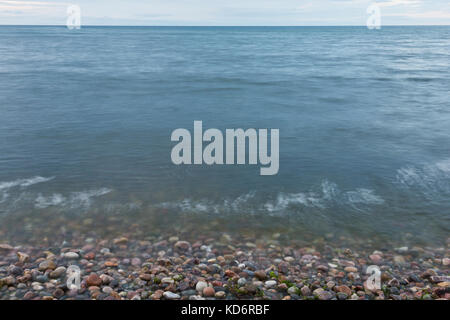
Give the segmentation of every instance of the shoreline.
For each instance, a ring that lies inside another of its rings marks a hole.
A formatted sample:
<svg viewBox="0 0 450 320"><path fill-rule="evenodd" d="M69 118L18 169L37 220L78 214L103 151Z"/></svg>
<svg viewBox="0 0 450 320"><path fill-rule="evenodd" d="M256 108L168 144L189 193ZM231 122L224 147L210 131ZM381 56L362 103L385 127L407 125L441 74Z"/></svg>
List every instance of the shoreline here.
<svg viewBox="0 0 450 320"><path fill-rule="evenodd" d="M446 246L440 247L419 246L375 249L366 243L359 243L359 247L348 248L333 241L321 241L305 243L280 241L281 234L274 234L270 240L253 239L247 236L231 236L225 233L217 233L215 237L201 233L188 239L172 233L147 239L131 237L127 234L111 239L77 235L57 246L50 246L43 241L40 245L17 245L0 241L0 300L26 299L31 300L84 300L88 299L105 300L180 300L224 299L285 300L415 300L450 299L450 258L449 239ZM66 286L67 268L74 263L81 269L81 288L71 290ZM366 272L369 265L378 266L381 272L381 289L372 291L365 282L370 275Z"/></svg>

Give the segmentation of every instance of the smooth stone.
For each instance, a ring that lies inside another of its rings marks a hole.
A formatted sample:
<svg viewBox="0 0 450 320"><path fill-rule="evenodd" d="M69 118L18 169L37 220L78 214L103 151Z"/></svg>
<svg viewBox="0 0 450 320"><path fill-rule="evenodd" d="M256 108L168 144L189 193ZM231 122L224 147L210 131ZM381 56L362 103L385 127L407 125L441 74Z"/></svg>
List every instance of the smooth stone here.
<svg viewBox="0 0 450 320"><path fill-rule="evenodd" d="M169 291L167 291L163 293L163 296L167 299L172 300L176 299L180 299L180 295L173 293Z"/></svg>
<svg viewBox="0 0 450 320"><path fill-rule="evenodd" d="M276 286L277 284L278 283L274 280L269 280L265 282L265 286L268 288L272 288Z"/></svg>
<svg viewBox="0 0 450 320"><path fill-rule="evenodd" d="M205 288L209 285L207 283L203 281L199 281L198 283L197 281L196 287L196 291L201 292L203 292L204 288Z"/></svg>
<svg viewBox="0 0 450 320"><path fill-rule="evenodd" d="M79 258L79 255L77 253L73 252L67 252L64 254L64 258L71 260L74 260Z"/></svg>

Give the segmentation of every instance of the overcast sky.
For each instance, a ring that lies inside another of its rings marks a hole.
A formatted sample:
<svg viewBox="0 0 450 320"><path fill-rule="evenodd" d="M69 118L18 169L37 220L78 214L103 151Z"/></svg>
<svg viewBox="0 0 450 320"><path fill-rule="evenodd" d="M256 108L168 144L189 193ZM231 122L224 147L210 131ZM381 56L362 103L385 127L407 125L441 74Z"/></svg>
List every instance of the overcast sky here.
<svg viewBox="0 0 450 320"><path fill-rule="evenodd" d="M0 24L32 25L36 24L53 25L65 25L67 17L66 12L68 6L75 3L81 7L82 15L82 25L186 25L245 25L284 25L365 25L368 17L366 10L370 4L377 3L381 10L381 25L450 25L450 0L379 0L375 1L363 0L87 0L71 1L47 0L0 0Z"/></svg>

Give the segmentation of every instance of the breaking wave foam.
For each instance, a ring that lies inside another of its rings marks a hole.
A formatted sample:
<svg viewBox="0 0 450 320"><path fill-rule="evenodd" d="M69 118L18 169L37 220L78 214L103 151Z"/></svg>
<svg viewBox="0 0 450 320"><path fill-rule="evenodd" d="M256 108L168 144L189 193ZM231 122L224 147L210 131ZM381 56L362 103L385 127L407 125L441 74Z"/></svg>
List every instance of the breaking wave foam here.
<svg viewBox="0 0 450 320"><path fill-rule="evenodd" d="M276 214L300 207L313 208L323 210L338 205L347 205L357 210L361 210L368 206L383 204L385 201L372 190L363 188L349 191L340 191L336 184L330 182L326 180L321 184L321 190L316 192L294 193L278 193L274 199L261 202L261 198L255 192L251 192L233 199L229 199L218 202L204 199L196 200L187 198L177 202L165 202L157 206L169 209L177 209L183 212L218 213L224 213L228 212L235 213L272 213Z"/></svg>
<svg viewBox="0 0 450 320"><path fill-rule="evenodd" d="M41 209L47 208L51 206L63 206L71 208L71 209L83 207L90 207L92 200L92 198L99 197L106 194L111 192L113 190L106 188L101 188L99 189L80 192L72 192L69 196L64 196L61 194L54 194L50 196L44 196L40 194L35 201L35 207Z"/></svg>
<svg viewBox="0 0 450 320"><path fill-rule="evenodd" d="M14 187L27 187L32 185L49 181L55 178L53 177L46 177L36 176L36 177L24 179L18 179L13 181L5 182L0 182L0 191L7 190Z"/></svg>
<svg viewBox="0 0 450 320"><path fill-rule="evenodd" d="M420 193L429 199L436 199L434 198L445 196L450 194L450 159L446 159L432 164L428 164L421 167L407 166L397 170L396 181L401 188L410 190L411 191L415 191Z"/></svg>

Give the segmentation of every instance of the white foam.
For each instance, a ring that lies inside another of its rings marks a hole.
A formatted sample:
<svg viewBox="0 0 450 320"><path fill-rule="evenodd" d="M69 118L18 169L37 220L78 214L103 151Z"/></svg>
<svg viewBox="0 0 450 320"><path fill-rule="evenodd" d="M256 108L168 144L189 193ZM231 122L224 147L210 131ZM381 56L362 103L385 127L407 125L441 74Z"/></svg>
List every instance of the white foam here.
<svg viewBox="0 0 450 320"><path fill-rule="evenodd" d="M57 206L62 204L66 202L66 198L60 194L54 194L48 197L45 197L40 194L36 199L35 202L35 207L41 209L46 208L52 206Z"/></svg>
<svg viewBox="0 0 450 320"><path fill-rule="evenodd" d="M352 191L346 192L347 200L352 204L368 204L379 205L384 203L384 199L374 193L374 191L369 189L360 188L355 191Z"/></svg>
<svg viewBox="0 0 450 320"><path fill-rule="evenodd" d="M0 182L0 190L4 190L19 186L20 187L27 187L32 185L49 181L55 178L53 177L46 177L36 176L36 177L24 179L18 179L13 181L5 182Z"/></svg>
<svg viewBox="0 0 450 320"><path fill-rule="evenodd" d="M102 196L112 191L111 189L105 188L97 189L79 192L73 192L68 196L64 196L58 193L45 197L40 194L35 200L35 207L41 209L46 208L52 206L59 206L68 207L72 209L82 207L89 207L91 204L93 198Z"/></svg>
<svg viewBox="0 0 450 320"><path fill-rule="evenodd" d="M341 192L335 183L326 180L321 183L321 188L318 192L278 193L274 199L262 203L257 201L255 192L250 192L242 195L234 199L227 199L217 202L205 199L195 200L187 198L180 201L162 203L155 206L170 209L176 209L185 212L216 213L245 213L266 212L276 214L283 213L291 208L299 206L309 208L315 208L321 210L338 204L343 205L350 205L354 208L360 210L365 206L380 205L385 202L383 198L376 194L374 190L364 188L360 188L345 192Z"/></svg>
<svg viewBox="0 0 450 320"><path fill-rule="evenodd" d="M445 196L450 192L450 159L446 159L435 163L425 165L421 167L417 167L409 166L401 168L397 170L396 181L401 187L410 190L421 193L421 194L430 199L434 199L438 197Z"/></svg>
<svg viewBox="0 0 450 320"><path fill-rule="evenodd" d="M450 159L442 161L440 161L436 163L436 168L441 171L448 173L450 173Z"/></svg>
<svg viewBox="0 0 450 320"><path fill-rule="evenodd" d="M281 211L285 210L292 205L300 205L308 207L313 207L324 208L323 198L318 197L315 193L279 193L275 202L269 202L265 204L264 203L264 207L267 211L272 212Z"/></svg>

